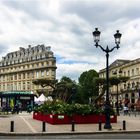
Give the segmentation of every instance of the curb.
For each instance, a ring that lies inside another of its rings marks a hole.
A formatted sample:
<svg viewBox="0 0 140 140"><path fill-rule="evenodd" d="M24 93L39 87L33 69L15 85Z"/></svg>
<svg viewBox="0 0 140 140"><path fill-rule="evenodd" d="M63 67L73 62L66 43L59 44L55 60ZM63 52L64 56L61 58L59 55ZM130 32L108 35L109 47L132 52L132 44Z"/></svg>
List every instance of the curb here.
<svg viewBox="0 0 140 140"><path fill-rule="evenodd" d="M50 132L46 133L48 132L33 133L18 133L14 132L4 133L0 133L0 136L45 136L60 135L58 136L63 135L91 135L95 134L98 135L102 134L106 135L111 134L139 134L140 132L140 131L127 131L124 130L120 131L105 131L99 132L101 131L93 132L63 132L59 133L61 132L48 133Z"/></svg>

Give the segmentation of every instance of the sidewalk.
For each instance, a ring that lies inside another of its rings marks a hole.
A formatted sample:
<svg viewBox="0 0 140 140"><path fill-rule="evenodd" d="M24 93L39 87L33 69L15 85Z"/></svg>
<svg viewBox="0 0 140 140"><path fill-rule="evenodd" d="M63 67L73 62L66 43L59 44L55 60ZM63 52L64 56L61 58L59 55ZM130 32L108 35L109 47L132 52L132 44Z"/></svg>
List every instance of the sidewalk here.
<svg viewBox="0 0 140 140"><path fill-rule="evenodd" d="M32 114L29 114L25 112L22 113L17 115L8 115L0 116L0 134L24 134L28 135L45 134L62 134L81 133L115 133L136 132L140 132L140 115L135 116L134 114L126 116L121 115L119 116L118 117L118 122L116 123L112 123L112 128L111 130L107 130L103 128L104 126L104 124L102 124L102 129L103 130L99 131L99 124L75 124L75 131L72 131L72 127L71 124L61 125L53 125L46 123L46 127L45 132L42 132L42 123L43 122L32 119ZM10 127L11 121L14 121L14 132L10 132ZM126 130L123 130L123 123L124 119L126 122Z"/></svg>

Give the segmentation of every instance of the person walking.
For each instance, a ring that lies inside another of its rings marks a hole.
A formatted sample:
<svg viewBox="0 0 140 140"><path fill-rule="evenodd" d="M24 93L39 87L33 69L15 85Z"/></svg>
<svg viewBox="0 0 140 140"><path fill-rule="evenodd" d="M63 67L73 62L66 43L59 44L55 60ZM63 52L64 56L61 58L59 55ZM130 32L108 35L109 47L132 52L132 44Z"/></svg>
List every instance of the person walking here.
<svg viewBox="0 0 140 140"><path fill-rule="evenodd" d="M123 109L124 113L124 115L127 115L128 113L128 107L125 105Z"/></svg>

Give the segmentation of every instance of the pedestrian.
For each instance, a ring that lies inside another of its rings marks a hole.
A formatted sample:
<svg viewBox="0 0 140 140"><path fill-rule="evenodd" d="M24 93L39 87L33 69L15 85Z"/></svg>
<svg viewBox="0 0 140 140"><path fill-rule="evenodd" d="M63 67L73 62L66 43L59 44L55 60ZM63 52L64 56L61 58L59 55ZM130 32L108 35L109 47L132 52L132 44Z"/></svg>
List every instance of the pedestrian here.
<svg viewBox="0 0 140 140"><path fill-rule="evenodd" d="M21 114L22 112L22 104L23 103L19 102L19 110Z"/></svg>
<svg viewBox="0 0 140 140"><path fill-rule="evenodd" d="M16 113L19 114L19 107L18 102L15 106Z"/></svg>
<svg viewBox="0 0 140 140"><path fill-rule="evenodd" d="M127 115L128 111L128 107L125 105L123 109L124 111L124 115Z"/></svg>
<svg viewBox="0 0 140 140"><path fill-rule="evenodd" d="M29 102L27 104L27 113L31 113L32 112L32 108Z"/></svg>

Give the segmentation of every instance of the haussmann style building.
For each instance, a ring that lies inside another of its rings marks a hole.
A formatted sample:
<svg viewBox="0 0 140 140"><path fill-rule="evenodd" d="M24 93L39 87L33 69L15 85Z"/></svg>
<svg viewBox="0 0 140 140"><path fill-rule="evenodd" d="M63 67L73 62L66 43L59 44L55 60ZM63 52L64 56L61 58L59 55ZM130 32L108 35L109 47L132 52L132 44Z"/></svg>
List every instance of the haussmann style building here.
<svg viewBox="0 0 140 140"><path fill-rule="evenodd" d="M123 104L124 105L130 103L132 105L137 105L140 100L140 58L133 60L117 60L112 63L109 67L109 77L118 76L116 77L123 76L128 76L130 78L127 82L123 83L123 82L118 85L118 96L117 93L117 88L116 86L110 87L110 91L109 92L110 96L110 100L114 105L117 100L117 95L118 97L118 102L122 102ZM106 69L103 69L99 71L99 77L105 78L106 76Z"/></svg>
<svg viewBox="0 0 140 140"><path fill-rule="evenodd" d="M2 59L0 62L0 99L1 97L0 104L1 106L5 106L9 107L11 104L15 105L17 101L21 102L23 104L23 108L26 108L27 103L28 104L33 104L34 95L35 95L37 90L41 90L42 88L41 86L35 85L32 83L34 80L43 78L55 80L56 76L56 58L55 58L50 46L41 45L33 46L30 45L26 48L20 47L18 51L8 53L6 56L2 57ZM51 91L52 89L46 86L46 90Z"/></svg>

